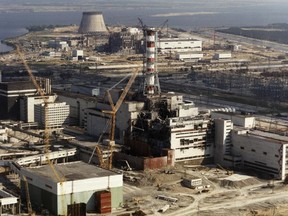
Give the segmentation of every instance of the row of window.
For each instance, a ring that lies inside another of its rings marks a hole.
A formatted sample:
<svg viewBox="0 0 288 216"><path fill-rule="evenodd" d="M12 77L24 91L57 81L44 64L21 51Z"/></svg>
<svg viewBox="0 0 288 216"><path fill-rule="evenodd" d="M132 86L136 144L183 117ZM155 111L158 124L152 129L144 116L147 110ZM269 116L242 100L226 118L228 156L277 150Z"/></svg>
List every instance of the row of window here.
<svg viewBox="0 0 288 216"><path fill-rule="evenodd" d="M256 150L255 149L251 149L251 152L256 152ZM245 149L242 145L240 148L240 149L244 150ZM275 153L275 157L279 158L278 157L280 156L276 154ZM267 155L267 152L264 151L263 154L266 155Z"/></svg>

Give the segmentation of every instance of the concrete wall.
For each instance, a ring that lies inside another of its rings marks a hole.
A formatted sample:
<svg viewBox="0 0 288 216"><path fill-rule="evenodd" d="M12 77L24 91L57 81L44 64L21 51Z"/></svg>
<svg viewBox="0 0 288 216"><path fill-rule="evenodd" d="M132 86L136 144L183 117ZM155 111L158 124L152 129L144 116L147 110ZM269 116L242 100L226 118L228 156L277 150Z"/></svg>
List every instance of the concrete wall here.
<svg viewBox="0 0 288 216"><path fill-rule="evenodd" d="M89 191L74 193L62 195L56 195L31 184L29 184L28 187L29 189L31 202L33 206L38 208L43 207L47 209L54 215L67 215L67 206L76 203L86 203L86 211L96 211L95 192L96 194L97 190L93 190ZM112 208L116 208L120 207L123 203L123 187L116 187L108 189L111 193L111 204ZM23 197L25 197L25 192L22 188ZM62 190L65 191L64 187ZM97 191L102 191L101 189ZM23 182L20 183L23 185Z"/></svg>
<svg viewBox="0 0 288 216"><path fill-rule="evenodd" d="M285 172L282 171L285 170L285 147L287 144L284 145L283 143L273 139L266 139L260 136L252 135L248 133L244 134L239 134L238 135L236 131L232 131L232 144L233 142L232 153L234 155L240 155L242 158L244 168L245 167L257 170L276 177L283 180L285 177Z"/></svg>
<svg viewBox="0 0 288 216"><path fill-rule="evenodd" d="M140 170L156 169L160 169L167 166L168 164L168 159L167 156L157 157L152 158L138 157L130 155L123 153L118 152L114 154L114 158L117 163L117 160L127 160L130 166L135 169ZM173 165L171 164L169 164L169 165Z"/></svg>
<svg viewBox="0 0 288 216"><path fill-rule="evenodd" d="M141 102L123 102L116 114L115 137L115 141L121 145L124 141L125 132L128 130L129 132L132 130L131 126L131 122L137 119L138 111L140 109L145 105ZM108 127L106 131L109 135L110 127L109 123L110 121L110 115L108 114L104 114L102 111L93 109L87 109L86 114L87 112L87 125L86 123L87 129L87 133L94 136L99 136L102 134L103 130L106 126L106 125L108 121ZM97 104L97 109L111 110L110 105L106 104L102 104L101 103Z"/></svg>
<svg viewBox="0 0 288 216"><path fill-rule="evenodd" d="M237 115L233 113L216 112L212 112L211 114L211 118L214 119L221 118L229 120L231 120L235 126L236 125L241 126L245 128L251 128L255 127L255 117L251 116L239 115Z"/></svg>
<svg viewBox="0 0 288 216"><path fill-rule="evenodd" d="M90 108L92 108L96 107L97 103L96 99L91 98L89 97L85 98L77 97L78 96L74 95L76 97L70 96L66 96L60 95L59 94L58 99L61 102L66 102L69 106L70 104L70 117L72 117L76 122L76 124L83 127L85 123L85 109Z"/></svg>
<svg viewBox="0 0 288 216"><path fill-rule="evenodd" d="M182 39L160 39L157 44L157 47L160 52L164 52L167 50L178 50L197 51L202 51L202 41L198 41L189 39L184 40L186 39L180 38Z"/></svg>
<svg viewBox="0 0 288 216"><path fill-rule="evenodd" d="M215 157L215 162L224 165L223 157L226 153L226 155L230 155L231 153L232 144L231 139L231 131L233 128L233 123L229 120L219 119L215 119Z"/></svg>
<svg viewBox="0 0 288 216"><path fill-rule="evenodd" d="M58 196L57 204L58 208L58 214L67 215L67 205L70 205L74 203L86 203L86 211L95 212L96 208L96 200L95 202L96 195L95 195L97 191L92 190L90 191L82 192L63 195ZM123 203L123 188L121 187L118 187L114 188L107 188L111 193L111 207L115 209L115 208L119 208ZM98 190L98 191L102 191L103 190ZM64 207L64 208L61 207L65 206Z"/></svg>
<svg viewBox="0 0 288 216"><path fill-rule="evenodd" d="M211 129L208 129L209 120L205 119L195 119L187 120L175 118L171 119L170 120L169 124L171 128L170 143L170 148L175 150L175 160L178 161L187 160L191 160L208 157L213 157L213 140L208 138L212 136L211 133L212 133Z"/></svg>

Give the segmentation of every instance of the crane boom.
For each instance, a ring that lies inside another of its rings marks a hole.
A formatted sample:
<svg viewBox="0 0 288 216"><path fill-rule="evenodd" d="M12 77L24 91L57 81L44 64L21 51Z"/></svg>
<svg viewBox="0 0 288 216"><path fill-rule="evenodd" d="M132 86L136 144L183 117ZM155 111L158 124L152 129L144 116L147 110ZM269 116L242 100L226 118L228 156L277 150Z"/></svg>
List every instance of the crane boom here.
<svg viewBox="0 0 288 216"><path fill-rule="evenodd" d="M116 118L116 114L118 110L122 104L135 79L139 71L139 68L133 71L132 76L131 76L122 93L117 101L115 105L114 105L111 94L110 93L108 89L107 94L107 95L109 103L111 107L111 110L104 110L101 112L111 115L110 126L110 141L114 141L115 137L115 132ZM112 167L112 160L113 146L110 142L109 147L110 155L108 163L108 168L111 169Z"/></svg>

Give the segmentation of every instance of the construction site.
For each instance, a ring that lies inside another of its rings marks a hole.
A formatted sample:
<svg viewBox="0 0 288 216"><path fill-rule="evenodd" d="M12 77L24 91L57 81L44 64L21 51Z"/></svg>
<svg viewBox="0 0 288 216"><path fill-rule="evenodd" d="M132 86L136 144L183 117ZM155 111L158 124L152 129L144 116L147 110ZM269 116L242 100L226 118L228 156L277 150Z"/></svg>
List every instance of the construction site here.
<svg viewBox="0 0 288 216"><path fill-rule="evenodd" d="M0 87L0 162L1 168L0 215L114 215L123 216L138 215L287 215L288 139L287 135L288 125L286 108L287 90L285 53L276 49L259 47L247 42L237 42L210 29L194 32L168 28L168 19L156 27L149 27L139 17L137 26L130 27L116 26L106 26L102 12L83 12L80 25L55 28L32 32L8 41L15 45L15 50L0 57L1 66Z"/></svg>

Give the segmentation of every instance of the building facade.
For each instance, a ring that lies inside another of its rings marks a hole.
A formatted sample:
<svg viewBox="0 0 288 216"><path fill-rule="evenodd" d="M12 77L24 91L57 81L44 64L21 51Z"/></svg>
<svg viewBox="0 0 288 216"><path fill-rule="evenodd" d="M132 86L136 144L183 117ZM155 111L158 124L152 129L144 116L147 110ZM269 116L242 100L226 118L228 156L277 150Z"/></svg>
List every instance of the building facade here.
<svg viewBox="0 0 288 216"><path fill-rule="evenodd" d="M35 122L35 105L44 104L44 98L43 98L40 96L27 96L25 97L21 97L20 100L20 120L26 122L26 123L30 123ZM49 103L54 103L57 97L56 95L51 95L49 96L45 96L45 101Z"/></svg>
<svg viewBox="0 0 288 216"><path fill-rule="evenodd" d="M111 193L111 198L110 203L107 203L112 209L120 207L123 202L123 176L120 174L81 162L70 163L54 165L60 176L64 176L63 180L57 179L48 165L31 168L21 168L21 175L26 177L31 198L31 202L33 206L43 207L47 209L54 215L68 215L67 209L68 205L84 203L86 206L86 211L91 212L91 211L96 212L97 208L96 204L98 201L96 197L97 192L103 192L107 191Z"/></svg>
<svg viewBox="0 0 288 216"><path fill-rule="evenodd" d="M20 97L25 96L27 96L36 95L37 91L36 89L31 81L14 81L16 82L12 82L0 83L0 105L1 103L0 110L0 119L6 119L19 120L20 118Z"/></svg>
<svg viewBox="0 0 288 216"><path fill-rule="evenodd" d="M57 128L61 127L66 124L69 124L69 105L68 105L64 102L61 102L57 103L48 103L46 107L45 104L39 104L35 105L35 121L38 122L39 126L42 127L53 128ZM46 125L45 123L46 120Z"/></svg>
<svg viewBox="0 0 288 216"><path fill-rule="evenodd" d="M189 38L159 38L158 42L157 43L158 52L162 53L173 52L192 52L190 51L197 52L201 52L202 50L202 41L197 40Z"/></svg>

